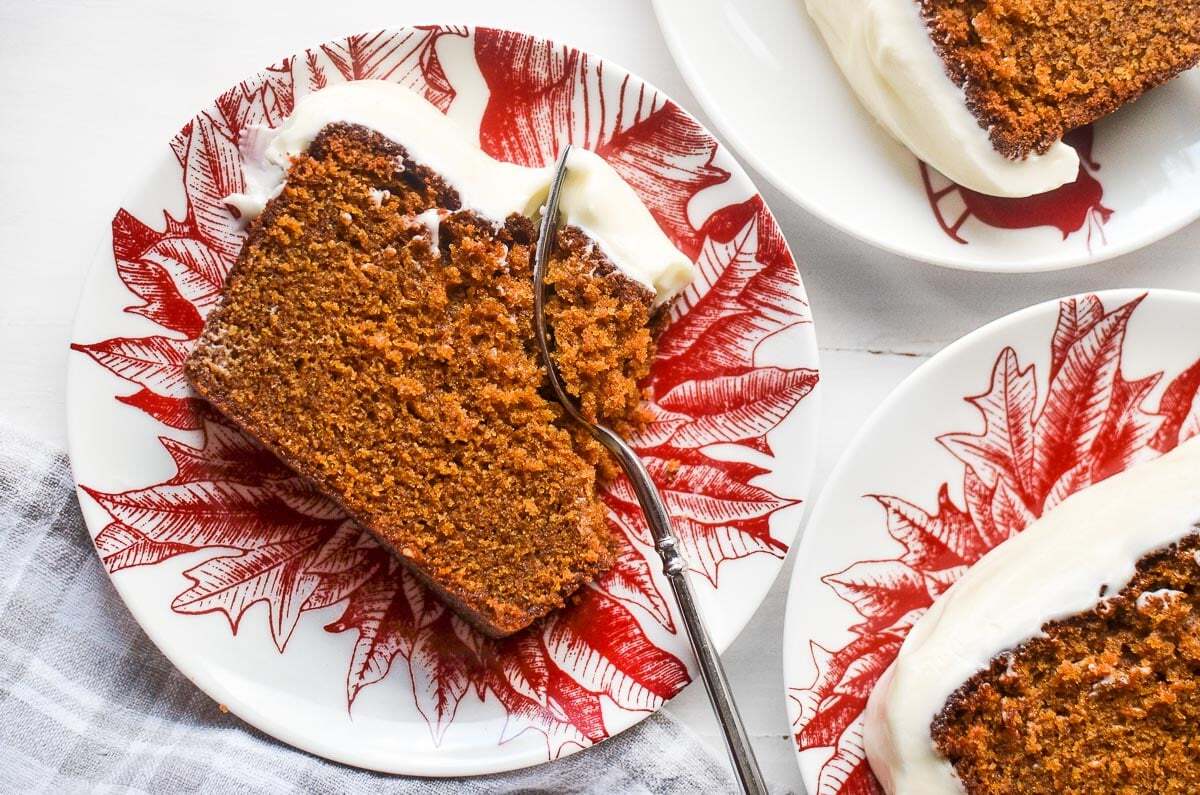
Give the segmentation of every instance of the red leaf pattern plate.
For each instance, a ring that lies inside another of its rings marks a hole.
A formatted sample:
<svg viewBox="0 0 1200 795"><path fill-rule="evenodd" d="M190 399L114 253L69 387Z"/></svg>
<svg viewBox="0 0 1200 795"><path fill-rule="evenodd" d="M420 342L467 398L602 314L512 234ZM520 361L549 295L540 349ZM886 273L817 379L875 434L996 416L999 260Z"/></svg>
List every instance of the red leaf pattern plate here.
<svg viewBox="0 0 1200 795"><path fill-rule="evenodd" d="M658 708L690 681L687 646L660 578L648 533L626 483L614 482L604 495L622 551L616 566L575 603L529 631L498 642L481 637L449 611L364 532L247 436L191 394L180 368L238 253L244 234L223 198L243 188L240 143L251 127L279 124L303 95L343 80L380 79L401 82L479 133L481 146L496 158L542 166L567 140L602 153L637 191L665 232L697 263L699 276L675 305L651 375L654 420L634 443L658 479L701 587L701 597L720 646L729 643L763 598L796 531L812 460L816 347L803 286L779 228L743 171L700 124L651 85L591 55L517 33L487 29L429 27L388 30L330 42L292 56L229 89L185 125L113 219L111 258L105 252L92 271L73 338L69 398L71 452L84 510L99 556L132 612L164 652L205 691L248 721L286 741L340 761L387 771L439 775L491 772L546 761L602 741Z"/></svg>
<svg viewBox="0 0 1200 795"><path fill-rule="evenodd" d="M907 632L933 600L981 556L1075 492L1141 461L1156 457L1200 432L1200 294L1122 290L1047 302L995 322L951 345L917 370L872 416L842 458L815 508L791 581L785 641L785 677L792 730L807 788L821 795L856 795L879 792L862 752L862 712L872 687L896 655Z"/></svg>

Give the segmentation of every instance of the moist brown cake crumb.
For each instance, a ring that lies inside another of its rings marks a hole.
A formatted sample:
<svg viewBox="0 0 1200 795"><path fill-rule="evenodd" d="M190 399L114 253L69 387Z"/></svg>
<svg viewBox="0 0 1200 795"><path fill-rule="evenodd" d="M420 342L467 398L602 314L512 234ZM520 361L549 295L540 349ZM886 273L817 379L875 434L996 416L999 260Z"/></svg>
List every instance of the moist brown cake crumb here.
<svg viewBox="0 0 1200 795"><path fill-rule="evenodd" d="M953 766L968 793L1200 793L1200 596L1200 534L1193 534L1178 544L1143 557L1129 586L1088 612L1043 626L1044 634L995 659L990 668L971 678L951 696L931 727L936 748Z"/></svg>
<svg viewBox="0 0 1200 795"><path fill-rule="evenodd" d="M331 124L291 166L285 188L254 224L219 307L212 314L185 370L195 389L344 507L352 517L395 550L401 560L482 631L493 636L509 635L563 604L578 587L600 575L612 562L611 538L597 493L597 464L610 468L598 446L568 422L549 395L531 333L533 222L515 215L499 225L465 211L443 213L435 235L416 215L432 208L457 209L460 198L432 172L410 161L401 147L361 127ZM547 305L565 379L589 416L630 430L641 421L637 381L647 375L653 355L653 293L623 277L581 232L567 228L560 236L547 278L554 291Z"/></svg>
<svg viewBox="0 0 1200 795"><path fill-rule="evenodd" d="M955 83L964 88L969 107L989 133L996 149L1013 160L1045 151L1071 129L1091 123L1200 62L1200 0L919 0L932 36Z"/></svg>

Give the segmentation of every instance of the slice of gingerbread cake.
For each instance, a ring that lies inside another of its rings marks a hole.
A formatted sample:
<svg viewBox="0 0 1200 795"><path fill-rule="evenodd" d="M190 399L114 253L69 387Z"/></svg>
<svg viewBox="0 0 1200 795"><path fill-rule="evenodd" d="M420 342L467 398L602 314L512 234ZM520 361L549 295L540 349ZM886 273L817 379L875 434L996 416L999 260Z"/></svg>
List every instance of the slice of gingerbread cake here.
<svg viewBox="0 0 1200 795"><path fill-rule="evenodd" d="M1200 792L1200 536L1200 441L1198 437L1162 456L1077 493L976 562L911 628L896 660L870 693L863 741L871 768L888 793L1180 793Z"/></svg>
<svg viewBox="0 0 1200 795"><path fill-rule="evenodd" d="M1094 122L1200 62L1200 0L1129 2L1122 0L806 0L808 11L849 84L877 121L918 157L960 185L990 195L1017 197L1042 193L1073 181L1078 177L1079 155L1061 139L1068 131Z"/></svg>
<svg viewBox="0 0 1200 795"><path fill-rule="evenodd" d="M545 388L545 376L532 340L532 259L537 230L533 218L548 185L549 172L494 162L422 98L393 84L364 81L326 89L307 98L264 148L279 180L233 202L252 211L262 207L216 308L185 368L195 391L274 451L397 553L397 557L483 633L499 637L518 631L557 607L609 566L614 556L597 483L613 470L603 451L567 420ZM597 156L584 152L573 159L562 210L568 225L559 233L549 272L549 312L564 376L589 417L629 431L642 421L638 383L649 371L664 303L690 278L691 265L664 237L630 188ZM610 235L609 223L623 223L619 235Z"/></svg>

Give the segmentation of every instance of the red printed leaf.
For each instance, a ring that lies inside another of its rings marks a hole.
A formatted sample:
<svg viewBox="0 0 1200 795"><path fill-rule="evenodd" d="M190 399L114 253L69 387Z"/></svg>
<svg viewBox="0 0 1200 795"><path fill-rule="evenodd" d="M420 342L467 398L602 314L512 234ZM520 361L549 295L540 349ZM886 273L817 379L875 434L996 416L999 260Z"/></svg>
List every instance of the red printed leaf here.
<svg viewBox="0 0 1200 795"><path fill-rule="evenodd" d="M692 417L684 413L669 412L657 403L652 400L644 402L644 406L650 415L649 421L637 433L636 437L630 440L635 449L648 450L667 444L676 430L692 422Z"/></svg>
<svg viewBox="0 0 1200 795"><path fill-rule="evenodd" d="M207 412L201 422L204 433L204 446L196 448L167 437L161 437L160 441L171 456L177 468L177 474L168 482L175 484L199 481L233 481L258 485L271 479L288 478L292 474L272 454L239 429L224 424L222 420L209 419ZM340 518L340 516L318 517L317 518Z"/></svg>
<svg viewBox="0 0 1200 795"><path fill-rule="evenodd" d="M119 377L137 384L155 393L170 397L189 397L190 391L182 368L191 346L191 342L160 336L152 336L144 338L116 338L92 344L71 344L72 349L86 354Z"/></svg>
<svg viewBox="0 0 1200 795"><path fill-rule="evenodd" d="M816 385L818 378L816 371L805 369L786 370L765 366L737 376L718 377L702 381L684 381L659 398L660 405L669 411L691 412L695 418L677 425L663 443L682 448L696 448L719 442L736 442L761 437L780 423L790 412Z"/></svg>
<svg viewBox="0 0 1200 795"><path fill-rule="evenodd" d="M552 162L564 143L594 144L592 132L605 122L601 112L601 89L591 72L604 66L600 64L590 67L587 55L548 41L533 40L518 33L498 30L479 30L475 37L476 59L489 90L489 100L480 131L480 144L492 157L524 165L537 167ZM584 109L588 115L577 113L576 106ZM657 98L651 98L651 111ZM610 97L608 104L616 108Z"/></svg>
<svg viewBox="0 0 1200 795"><path fill-rule="evenodd" d="M689 681L687 668L680 660L650 642L639 624L623 604L596 590L589 590L573 605L550 619L542 636L549 656L556 665L593 693L606 694L625 709L652 710L671 697Z"/></svg>
<svg viewBox="0 0 1200 795"><path fill-rule="evenodd" d="M119 209L115 215L111 224L114 258L118 260L132 260L137 258L162 238L164 234L143 223L124 209ZM173 221L168 213L163 214L168 224Z"/></svg>
<svg viewBox="0 0 1200 795"><path fill-rule="evenodd" d="M467 28L447 28L426 26L398 31L385 31L355 35L323 45L306 53L306 63L309 70L311 87L318 89L326 85L326 66L332 67L345 80L376 79L401 84L419 93L445 113L456 95L437 57L436 42L443 35L467 36Z"/></svg>
<svg viewBox="0 0 1200 795"><path fill-rule="evenodd" d="M305 610L320 609L337 603L349 597L374 575L379 568L387 566L387 554L372 541L364 545L364 536L369 539L369 534L347 519L338 528L331 538L322 545L305 569L306 574L318 575L318 585L303 606Z"/></svg>
<svg viewBox="0 0 1200 795"><path fill-rule="evenodd" d="M959 562L972 562L986 551L987 547L971 519L970 515L957 508L950 499L947 485L943 484L938 493L937 504L938 509L924 529L952 552Z"/></svg>
<svg viewBox="0 0 1200 795"><path fill-rule="evenodd" d="M863 628L874 630L886 628L898 618L914 609L927 606L931 601L920 573L899 561L861 561L839 572L822 577L822 581L833 588L839 597L851 603L867 621Z"/></svg>
<svg viewBox="0 0 1200 795"><path fill-rule="evenodd" d="M964 475L964 496L970 518L984 546L989 549L1008 537L997 528L992 517L991 505L994 498L997 485L989 486L980 479L973 468L966 467Z"/></svg>
<svg viewBox="0 0 1200 795"><path fill-rule="evenodd" d="M419 633L412 649L409 668L417 707L429 726L435 745L440 743L470 685L469 671L475 664L475 653L460 640L453 624L460 621L444 610L441 615Z"/></svg>
<svg viewBox="0 0 1200 795"><path fill-rule="evenodd" d="M560 714L594 744L608 738L608 731L605 725L601 700L597 695L578 682L570 675L557 668L552 666L547 692L548 702L555 714Z"/></svg>
<svg viewBox="0 0 1200 795"><path fill-rule="evenodd" d="M194 551L197 547L177 542L158 542L130 527L119 522L111 522L93 540L107 571L111 573L130 567L155 564L174 556Z"/></svg>
<svg viewBox="0 0 1200 795"><path fill-rule="evenodd" d="M847 729L839 739L833 757L823 765L819 774L815 795L865 795L877 793L882 794L873 778L862 747L862 722L861 717Z"/></svg>
<svg viewBox="0 0 1200 795"><path fill-rule="evenodd" d="M198 336L203 325L203 317L218 299L229 265L222 255L210 248L188 223L176 221L165 213L166 230L160 232L143 224L122 209L113 220L113 246L118 275L129 290L143 299L146 303L127 309L191 339Z"/></svg>
<svg viewBox="0 0 1200 795"><path fill-rule="evenodd" d="M284 649L306 602L319 584L319 576L304 571L321 544L322 535L314 534L251 549L236 556L222 556L211 559L185 572L194 585L176 597L171 608L180 613L224 612L235 633L246 610L257 602L267 602L272 637L280 651Z"/></svg>
<svg viewBox="0 0 1200 795"><path fill-rule="evenodd" d="M182 333L190 340L198 337L203 327L203 318L197 308L182 297L170 274L158 264L138 260L134 261L118 261L117 266L119 276L130 290L144 299L145 303L126 309L131 313L140 315L166 328Z"/></svg>
<svg viewBox="0 0 1200 795"><path fill-rule="evenodd" d="M852 696L866 701L875 685L897 654L901 641L897 638L885 636L885 640L875 648L849 662L835 687L835 693Z"/></svg>
<svg viewBox="0 0 1200 795"><path fill-rule="evenodd" d="M208 113L201 113L194 119L184 164L184 176L188 189L190 219L201 238L228 262L232 263L240 252L244 236L233 224L225 200L230 194L243 192L245 188L237 142L231 137L234 133Z"/></svg>
<svg viewBox="0 0 1200 795"><path fill-rule="evenodd" d="M555 664L591 692L604 694L627 710L654 710L689 682L688 668L676 657L650 642L640 625L624 605L598 591L590 590L575 604L551 618L542 634L548 654Z"/></svg>
<svg viewBox="0 0 1200 795"><path fill-rule="evenodd" d="M584 748L604 737L591 738L571 722L570 716L560 710L555 710L548 701L544 702L530 698L511 687L503 677L492 673L487 680L488 688L503 706L506 714L505 723L499 740L502 745L527 731L536 731L545 736L551 759L557 759L569 745Z"/></svg>
<svg viewBox="0 0 1200 795"><path fill-rule="evenodd" d="M745 465L708 459L698 454L686 455L681 451L672 463L644 453L643 459L661 494L672 520L672 526L692 570L705 575L715 586L722 562L762 552L782 557L787 548L770 535L769 520L774 511L794 503L745 482L750 478L737 472ZM632 489L623 477L605 486L605 496L615 519L628 533L650 544L649 531Z"/></svg>
<svg viewBox="0 0 1200 795"><path fill-rule="evenodd" d="M900 637L889 634L868 634L858 636L847 646L834 653L810 641L810 649L815 669L814 679L808 687L791 688L788 697L798 705L797 716L793 724L796 729L796 739L802 749L831 745L858 715L826 715L825 710L833 703L847 703L846 698L864 705L866 697L854 692L839 692L838 687L847 680L847 673L857 660L874 660L876 668L869 674L877 679L895 656L901 644Z"/></svg>
<svg viewBox="0 0 1200 795"><path fill-rule="evenodd" d="M845 729L860 716L865 706L865 699L858 697L834 693L821 702L816 717L805 725L803 729L795 734L795 740L802 748L834 746Z"/></svg>
<svg viewBox="0 0 1200 795"><path fill-rule="evenodd" d="M236 144L240 144L244 133L250 128L255 126L276 127L290 115L294 104L294 96L290 58L277 67L268 68L249 81L243 81L218 97L215 105L221 121L231 140Z"/></svg>
<svg viewBox="0 0 1200 795"><path fill-rule="evenodd" d="M1163 424L1152 442L1152 447L1161 452L1168 452L1178 444L1200 433L1200 360L1177 376L1167 387L1160 402L1159 412L1164 418Z"/></svg>
<svg viewBox="0 0 1200 795"><path fill-rule="evenodd" d="M1103 318L1104 310L1099 300L1094 294L1078 298L1070 298L1060 302L1058 318L1051 344L1051 365L1049 373L1049 381L1053 381L1061 367L1071 346L1089 332Z"/></svg>
<svg viewBox="0 0 1200 795"><path fill-rule="evenodd" d="M1077 492L1091 485L1091 462L1084 461L1062 475L1052 488L1045 501L1043 508L1043 513L1050 511L1068 497Z"/></svg>
<svg viewBox="0 0 1200 795"><path fill-rule="evenodd" d="M922 572L926 589L931 599L935 599L947 590L965 573L968 568L966 564L938 571ZM888 631L905 635L925 611L924 607L907 614L889 627Z"/></svg>
<svg viewBox="0 0 1200 795"><path fill-rule="evenodd" d="M1119 376L1114 383L1108 414L1105 419L1102 432L1092 449L1091 482L1098 482L1137 463L1157 456L1158 452L1150 444L1165 421L1162 416L1148 412L1142 406L1146 398L1160 380L1160 375L1156 374L1147 378L1131 382Z"/></svg>
<svg viewBox="0 0 1200 795"><path fill-rule="evenodd" d="M500 641L500 652L491 661L492 667L499 670L513 690L532 701L544 706L549 703L549 685L552 664L545 650L540 634L533 631L526 631Z"/></svg>
<svg viewBox="0 0 1200 795"><path fill-rule="evenodd" d="M905 553L900 560L908 565L921 570L935 570L957 565L963 561L962 557L952 549L943 537L945 533L939 530L935 518L913 504L898 498L882 495L870 495L885 508L888 533L905 547Z"/></svg>
<svg viewBox="0 0 1200 795"><path fill-rule="evenodd" d="M672 310L674 321L658 340L658 357L651 380L657 394L664 394L683 381L740 374L754 366L755 351L766 338L806 320L806 307L797 297L797 277L785 247L780 255L764 258L760 238L760 228L775 228L756 214L751 214L743 225L726 239L706 236L697 260L698 278L677 298ZM706 225L704 232L711 232L713 227Z"/></svg>
<svg viewBox="0 0 1200 795"><path fill-rule="evenodd" d="M608 737L598 695L577 682L554 663L545 645L542 634L533 629L497 642L494 654L485 655L488 673L484 674L484 683L496 695L509 713L501 738L502 744L528 730L536 730L546 737L550 758L557 758L568 745L583 747Z"/></svg>
<svg viewBox="0 0 1200 795"><path fill-rule="evenodd" d="M294 57L288 57L277 64L266 68L250 83L242 82L243 89L250 91L261 91L265 116L263 123L271 127L277 126L291 114L294 107L295 97L293 73ZM261 83L261 89L256 87Z"/></svg>
<svg viewBox="0 0 1200 795"><path fill-rule="evenodd" d="M645 462L656 482L660 484L663 498L672 517L683 517L707 524L717 524L755 520L768 517L777 510L793 503L761 488L730 477L719 460L682 463L677 458L675 467L660 459L647 456ZM627 487L627 481L622 480L618 483Z"/></svg>
<svg viewBox="0 0 1200 795"><path fill-rule="evenodd" d="M160 437L160 441L177 466L177 475L169 481L173 484L190 483L202 481L230 481L239 483L246 482L252 483L262 478L263 472L250 461L233 457L222 459L208 454L201 448L196 448L168 437Z"/></svg>
<svg viewBox="0 0 1200 795"><path fill-rule="evenodd" d="M1007 347L1001 354L992 373L990 391L969 399L984 416L985 429L983 434L947 434L938 439L953 454L971 468L984 483L994 486L1000 475L1008 477L1025 495L1030 493L1028 478L1033 456L1033 412L1038 398L1032 367L1020 368L1014 351Z"/></svg>
<svg viewBox="0 0 1200 795"><path fill-rule="evenodd" d="M808 306L797 289L799 279L784 236L772 217L761 196L756 195L743 202L726 206L712 214L703 224L697 238L697 248L705 239L725 244L745 234L748 226L754 224L756 259L764 268L751 278L753 288L740 290L740 299L763 316L778 321L806 320ZM712 287L714 277L722 275L701 267L700 272L673 307L678 314L684 314Z"/></svg>
<svg viewBox="0 0 1200 795"><path fill-rule="evenodd" d="M170 146L175 157L182 167L185 161L193 124L190 120L172 138L170 142Z"/></svg>
<svg viewBox="0 0 1200 795"><path fill-rule="evenodd" d="M712 165L718 145L701 127L677 106L641 85L635 87L628 78L615 84L603 81L604 65L581 52L506 31L478 29L475 36L476 58L490 94L480 129L480 144L493 157L528 166L541 166L553 161L563 144L569 142L596 152L612 165L638 195L667 234L690 256L694 256L694 230L686 213L691 198L704 188L727 181L730 174Z"/></svg>
<svg viewBox="0 0 1200 795"><path fill-rule="evenodd" d="M718 147L699 124L672 102L666 101L662 106L632 125L613 132L609 139L595 144L595 151L607 161L634 190L663 230L675 245L690 256L694 256L696 233L689 220L688 206L692 197L705 188L728 181L730 174L712 164ZM626 105L633 101L632 91L625 80L617 111L617 120L622 119ZM644 87L637 90L637 115L647 103Z"/></svg>
<svg viewBox="0 0 1200 795"><path fill-rule="evenodd" d="M1034 488L1037 496L1045 495L1062 474L1086 458L1102 431L1112 398L1112 391L1119 372L1120 356L1127 322L1142 299L1137 299L1105 316L1066 350L1061 368L1050 386L1045 405L1035 427Z"/></svg>
<svg viewBox="0 0 1200 795"><path fill-rule="evenodd" d="M437 618L445 610L435 598L391 557L375 574L353 593L339 619L326 626L327 631L338 633L354 629L358 634L347 677L347 699L350 707L364 687L382 680L387 675L396 655L410 655L419 631Z"/></svg>
<svg viewBox="0 0 1200 795"><path fill-rule="evenodd" d="M792 721L793 727L803 730L812 720L818 716L823 702L832 695L832 686L841 675L841 671L833 671L835 652L829 650L814 641L809 641L809 649L815 671L813 682L806 686L788 688L789 699L796 704L795 717ZM865 636L858 636L851 644L838 652L850 658L855 654L852 648L856 644L861 645L870 639ZM796 739L801 749L811 747L797 734ZM833 745L831 741L819 743L816 745ZM840 728L832 736L840 735Z"/></svg>
<svg viewBox="0 0 1200 795"><path fill-rule="evenodd" d="M179 296L202 314L206 313L219 299L229 267L228 262L201 240L183 237L169 237L162 240L140 255L138 262L155 266L168 275ZM122 263L118 263L119 271Z"/></svg>
<svg viewBox="0 0 1200 795"><path fill-rule="evenodd" d="M993 495L991 514L992 524L1001 539L1006 539L1022 531L1037 517L1024 502L1023 498L1011 488L1006 480L1000 480Z"/></svg>
<svg viewBox="0 0 1200 795"><path fill-rule="evenodd" d="M155 541L183 543L200 547L230 547L248 549L274 544L310 534L319 524L288 509L267 489L238 483L197 481L178 484L162 484L142 489L110 494L82 487L114 518Z"/></svg>
<svg viewBox="0 0 1200 795"><path fill-rule="evenodd" d="M768 517L740 523L705 524L685 517L674 521L674 529L687 558L690 570L704 576L714 588L718 586L721 565L727 561L739 559L762 552L782 559L786 551L786 546L770 536Z"/></svg>
<svg viewBox="0 0 1200 795"><path fill-rule="evenodd" d="M198 430L201 426L200 414L202 401L192 398L164 397L144 388L129 396L115 396L118 401L139 409L161 423L180 430Z"/></svg>
<svg viewBox="0 0 1200 795"><path fill-rule="evenodd" d="M318 53L308 49L305 54L305 61L308 71L308 86L310 91L318 91L328 86L328 80L324 66L321 64Z"/></svg>

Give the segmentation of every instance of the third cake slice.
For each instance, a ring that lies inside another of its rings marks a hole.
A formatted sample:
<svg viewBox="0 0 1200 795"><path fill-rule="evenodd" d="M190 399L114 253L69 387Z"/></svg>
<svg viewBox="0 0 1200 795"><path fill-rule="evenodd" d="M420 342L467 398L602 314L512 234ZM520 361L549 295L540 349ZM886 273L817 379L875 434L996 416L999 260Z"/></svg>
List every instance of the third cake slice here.
<svg viewBox="0 0 1200 795"><path fill-rule="evenodd" d="M961 793L1195 793L1200 787L1200 583L1200 438L1194 438L1154 461L1145 462L1076 493L976 561L911 627L897 658L872 691L865 715L864 746L873 771L890 795Z"/></svg>
<svg viewBox="0 0 1200 795"><path fill-rule="evenodd" d="M808 9L842 71L862 102L881 124L919 157L965 188L999 196L1026 196L1050 190L1077 178L1078 156L1062 139L1068 131L1095 121L1200 62L1200 0L1127 1L1123 0L807 0Z"/></svg>

